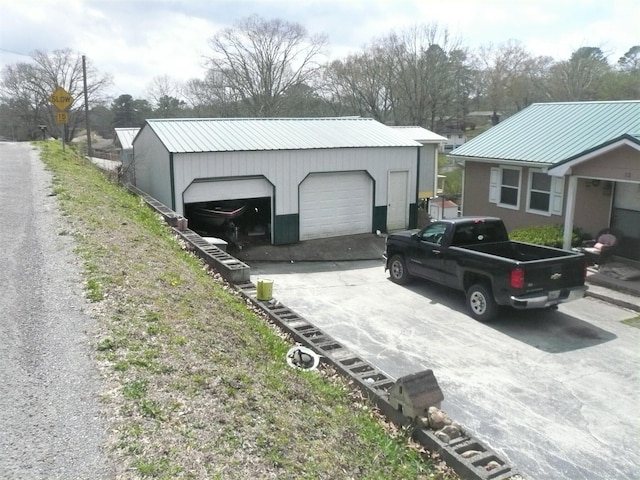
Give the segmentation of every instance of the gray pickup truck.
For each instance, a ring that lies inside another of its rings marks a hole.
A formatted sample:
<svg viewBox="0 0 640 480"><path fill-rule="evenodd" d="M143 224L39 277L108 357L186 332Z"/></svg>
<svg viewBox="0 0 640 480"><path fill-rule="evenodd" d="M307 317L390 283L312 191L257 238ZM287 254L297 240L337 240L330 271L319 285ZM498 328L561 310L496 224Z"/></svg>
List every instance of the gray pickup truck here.
<svg viewBox="0 0 640 480"><path fill-rule="evenodd" d="M414 277L420 277L462 291L466 294L467 304L472 317L480 321L487 321L496 316L499 306L509 306L517 309L556 308L558 304L581 298L585 295L586 260L581 253L526 243L510 241L502 220L494 217L461 217L429 223L424 229L398 232L388 235L384 254L385 270L389 270L391 280L402 285Z"/></svg>

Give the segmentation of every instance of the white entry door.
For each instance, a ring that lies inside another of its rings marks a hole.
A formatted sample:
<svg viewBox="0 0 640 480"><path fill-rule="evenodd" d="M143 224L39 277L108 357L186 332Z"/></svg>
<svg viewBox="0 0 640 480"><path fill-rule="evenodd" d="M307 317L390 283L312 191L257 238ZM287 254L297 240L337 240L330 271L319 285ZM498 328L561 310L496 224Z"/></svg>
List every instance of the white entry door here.
<svg viewBox="0 0 640 480"><path fill-rule="evenodd" d="M408 225L408 191L409 171L390 171L388 178L388 193L387 216L387 231L406 229Z"/></svg>

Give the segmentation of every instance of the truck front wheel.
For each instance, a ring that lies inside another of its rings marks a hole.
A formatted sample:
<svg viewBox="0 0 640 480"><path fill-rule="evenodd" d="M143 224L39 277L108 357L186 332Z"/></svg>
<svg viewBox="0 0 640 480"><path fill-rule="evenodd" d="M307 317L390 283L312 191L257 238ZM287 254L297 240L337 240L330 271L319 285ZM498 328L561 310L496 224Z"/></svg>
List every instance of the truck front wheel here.
<svg viewBox="0 0 640 480"><path fill-rule="evenodd" d="M477 320L482 322L486 322L492 319L496 316L498 308L493 296L490 288L482 284L473 284L467 291L467 304L472 317Z"/></svg>
<svg viewBox="0 0 640 480"><path fill-rule="evenodd" d="M403 255L395 255L390 258L388 266L391 280L395 283L400 284L406 284L410 280L410 276L407 271L405 261Z"/></svg>

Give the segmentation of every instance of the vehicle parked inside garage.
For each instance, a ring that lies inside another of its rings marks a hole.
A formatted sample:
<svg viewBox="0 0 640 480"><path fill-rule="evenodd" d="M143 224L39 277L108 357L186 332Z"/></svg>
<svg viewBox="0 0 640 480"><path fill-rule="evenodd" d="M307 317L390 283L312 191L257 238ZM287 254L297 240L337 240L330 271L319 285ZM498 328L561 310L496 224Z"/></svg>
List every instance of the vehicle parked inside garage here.
<svg viewBox="0 0 640 480"><path fill-rule="evenodd" d="M468 307L472 317L480 321L488 321L497 315L499 306L509 306L517 309L552 308L559 304L583 297L587 289L584 284L586 273L586 263L584 255L571 251L520 242L510 241L504 223L498 217L459 217L430 223L421 230L410 230L393 233L387 236L385 254L385 271L389 270L391 280L402 285L414 277L420 277L465 292Z"/></svg>

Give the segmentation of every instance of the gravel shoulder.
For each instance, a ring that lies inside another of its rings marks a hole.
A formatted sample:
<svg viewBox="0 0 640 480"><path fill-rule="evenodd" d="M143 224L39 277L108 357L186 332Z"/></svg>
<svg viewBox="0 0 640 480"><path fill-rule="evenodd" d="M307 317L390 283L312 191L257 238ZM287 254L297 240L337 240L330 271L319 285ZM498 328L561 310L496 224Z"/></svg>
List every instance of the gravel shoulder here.
<svg viewBox="0 0 640 480"><path fill-rule="evenodd" d="M0 474L3 479L21 478L36 479L93 479L112 478L114 470L106 452L108 424L101 412L100 393L100 376L92 357L92 346L95 321L87 311L88 304L83 291L81 272L74 253L75 245L71 236L61 234L63 219L52 195L52 178L39 159L39 151L26 143L0 143L2 170L0 177L0 194L3 206L0 212L0 239L4 252L0 259L0 284L4 287L0 299L0 309L3 313L0 330L3 339L0 348Z"/></svg>

